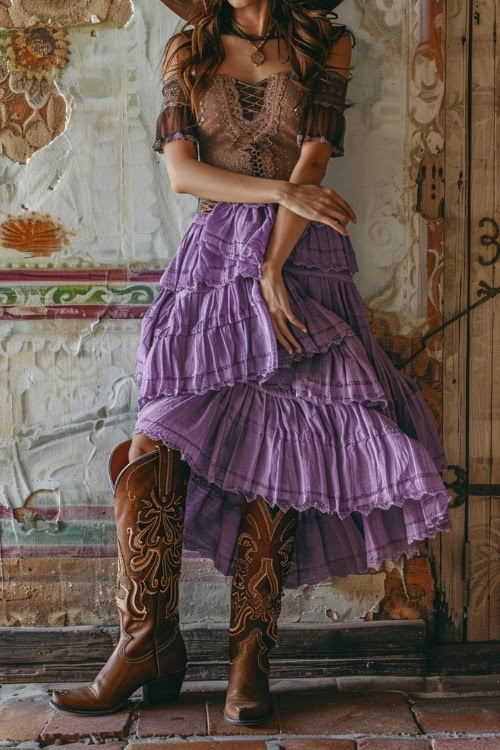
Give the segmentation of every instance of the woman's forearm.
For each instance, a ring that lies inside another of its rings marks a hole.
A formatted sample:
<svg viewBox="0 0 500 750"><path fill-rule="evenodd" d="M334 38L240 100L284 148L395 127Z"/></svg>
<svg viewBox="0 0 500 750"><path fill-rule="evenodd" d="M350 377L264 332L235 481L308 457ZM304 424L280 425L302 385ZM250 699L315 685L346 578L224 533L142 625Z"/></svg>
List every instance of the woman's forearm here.
<svg viewBox="0 0 500 750"><path fill-rule="evenodd" d="M280 203L288 188L288 182L284 180L279 180L250 176L221 168L193 159L185 159L175 167L167 162L170 179L174 191L188 194L217 201L223 201L237 203Z"/></svg>
<svg viewBox="0 0 500 750"><path fill-rule="evenodd" d="M300 216L281 205L278 209L276 219L264 257L263 270L270 269L281 272L283 266L308 224L309 220ZM320 185L325 175L325 169L320 165L299 162L294 169L290 178L290 182L298 184L313 184Z"/></svg>

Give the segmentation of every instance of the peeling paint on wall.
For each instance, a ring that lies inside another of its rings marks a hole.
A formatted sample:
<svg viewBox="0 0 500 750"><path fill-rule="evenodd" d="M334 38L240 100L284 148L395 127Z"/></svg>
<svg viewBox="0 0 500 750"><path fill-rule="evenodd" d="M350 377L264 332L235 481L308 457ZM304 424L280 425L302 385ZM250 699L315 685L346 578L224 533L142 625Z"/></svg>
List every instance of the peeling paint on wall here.
<svg viewBox="0 0 500 750"><path fill-rule="evenodd" d="M120 27L128 23L133 14L133 6L131 0L68 0L64 3L59 0L0 0L0 27L8 28L32 26L40 22L63 26L78 24L110 22Z"/></svg>

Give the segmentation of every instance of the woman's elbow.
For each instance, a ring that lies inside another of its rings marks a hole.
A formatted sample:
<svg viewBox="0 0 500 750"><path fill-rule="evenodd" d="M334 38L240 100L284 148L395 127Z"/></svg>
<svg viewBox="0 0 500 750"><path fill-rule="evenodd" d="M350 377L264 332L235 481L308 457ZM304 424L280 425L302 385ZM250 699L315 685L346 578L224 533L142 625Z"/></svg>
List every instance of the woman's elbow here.
<svg viewBox="0 0 500 750"><path fill-rule="evenodd" d="M188 189L186 177L186 169L179 165L168 165L167 170L171 187L174 192L180 194L188 192Z"/></svg>
<svg viewBox="0 0 500 750"><path fill-rule="evenodd" d="M186 192L181 176L177 174L173 174L169 172L169 176L170 182L171 187L174 192L181 194Z"/></svg>

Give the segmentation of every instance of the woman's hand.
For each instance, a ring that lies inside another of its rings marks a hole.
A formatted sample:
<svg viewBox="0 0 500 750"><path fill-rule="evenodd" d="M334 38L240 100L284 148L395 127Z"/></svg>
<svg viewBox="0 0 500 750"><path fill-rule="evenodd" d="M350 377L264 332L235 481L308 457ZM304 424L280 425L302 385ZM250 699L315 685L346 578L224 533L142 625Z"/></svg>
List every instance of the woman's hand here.
<svg viewBox="0 0 500 750"><path fill-rule="evenodd" d="M273 329L277 339L289 353L293 354L294 347L297 352L301 352L302 348L288 326L287 321L307 333L306 325L294 315L291 309L288 294L282 278L281 271L275 266L264 263L262 267L262 276L260 282L261 290L269 311Z"/></svg>
<svg viewBox="0 0 500 750"><path fill-rule="evenodd" d="M345 236L349 236L345 227L350 219L356 223L357 218L351 206L332 189L313 184L306 185L291 183L287 183L285 190L280 195L279 203L291 211L309 220L322 222L332 227Z"/></svg>

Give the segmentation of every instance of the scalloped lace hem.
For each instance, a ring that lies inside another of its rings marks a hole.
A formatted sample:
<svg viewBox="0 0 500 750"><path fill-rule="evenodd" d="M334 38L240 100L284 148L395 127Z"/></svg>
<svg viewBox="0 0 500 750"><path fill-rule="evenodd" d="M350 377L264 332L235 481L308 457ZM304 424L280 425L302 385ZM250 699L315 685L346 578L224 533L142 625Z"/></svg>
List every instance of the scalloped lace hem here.
<svg viewBox="0 0 500 750"><path fill-rule="evenodd" d="M350 397L336 397L332 395L314 396L307 391L307 386L301 386L297 384L284 385L272 384L266 385L266 381L280 369L292 369L295 363L304 359L310 359L314 356L324 354L342 343L345 338L356 336L355 332L351 329L346 329L331 338L329 342L316 347L312 352L294 352L286 361L261 369L250 375L246 373L239 378L233 376L202 387L192 385L183 389L178 387L171 391L164 378L143 378L140 372L136 372L136 379L139 384L160 382L160 386L155 386L154 394L140 393L138 401L139 410L143 409L148 402L162 396L173 396L190 394L203 396L210 391L216 391L242 383L247 383L254 386L258 384L263 386L268 392L275 391L278 396L287 394L295 398L303 398L314 404L331 404L337 402L345 404L361 403L369 408L387 408L389 404L386 396L377 380L363 382L365 386L379 386L379 393L372 396L368 395L361 400L356 400ZM218 370L207 373L201 373L202 378L216 374ZM191 376L190 380L201 377L199 373L197 376ZM273 357L272 352L265 356ZM139 370L143 369L142 362Z"/></svg>
<svg viewBox="0 0 500 750"><path fill-rule="evenodd" d="M390 561L396 563L403 555L408 559L419 554L418 544L426 540L435 538L438 533L451 531L450 514L446 513L435 518L433 525L428 527L424 535L410 535L409 539L398 544L391 545L391 549L381 553L375 548L366 551L367 562L364 566L356 563L356 555L346 556L342 561L352 561L351 568L348 574L365 574L372 571L381 572L384 562ZM330 580L332 576L337 575L334 571L335 561L330 561L321 565L322 570L330 566L332 570L323 574L314 576L314 567L304 568L300 566L300 573L301 583L295 586L284 584L284 588L296 588L302 585L316 585ZM216 570L226 576L227 568L218 563L214 553L196 543L193 538L185 537L184 549L197 556L207 558L211 560ZM216 556L221 560L226 560L230 566L234 559L226 557L219 549ZM306 572L311 570L311 576Z"/></svg>
<svg viewBox="0 0 500 750"><path fill-rule="evenodd" d="M445 490L436 490L422 489L395 495L387 502L375 501L349 508L346 502L333 510L326 508L317 501L312 500L306 504L288 499L274 499L266 495L264 491L258 493L246 491L240 487L228 484L221 486L209 481L192 455L177 445L165 439L160 430L147 429L134 429L132 435L144 433L152 440L160 441L169 448L180 453L181 459L188 463L198 484L208 490L212 489L215 485L219 490L243 495L248 502L262 497L270 506L277 507L286 512L291 509L302 511L314 509L324 513L337 514L342 521L354 511L366 516L374 510L388 510L395 506L400 508L409 500L433 499L446 501L447 505L452 500L452 496ZM382 488L377 488L377 495L388 494L389 486ZM341 498L333 497L330 499L335 502ZM356 500L355 495L347 500ZM441 516L446 518L446 513Z"/></svg>
<svg viewBox="0 0 500 750"><path fill-rule="evenodd" d="M200 288L215 289L220 289L240 279L251 278L259 282L261 278L261 267L251 262L239 262L224 267L224 271L218 279L203 278L194 273L190 282L182 282L174 273L172 281L166 274L161 281L161 286L175 293L188 292L197 292ZM335 282L355 283L353 278L354 272L345 263L321 266L317 263L307 262L303 260L289 257L283 268L284 272L296 273L341 274L344 278L334 277ZM220 272L218 268L212 270Z"/></svg>

